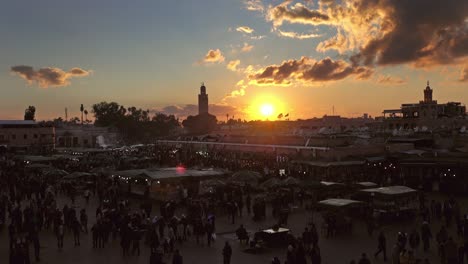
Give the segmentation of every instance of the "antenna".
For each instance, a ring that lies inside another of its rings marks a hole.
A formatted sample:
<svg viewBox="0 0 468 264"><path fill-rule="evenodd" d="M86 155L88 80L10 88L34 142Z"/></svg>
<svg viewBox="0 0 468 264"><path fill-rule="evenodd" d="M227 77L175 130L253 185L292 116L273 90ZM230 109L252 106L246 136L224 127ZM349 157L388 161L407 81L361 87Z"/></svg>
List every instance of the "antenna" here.
<svg viewBox="0 0 468 264"><path fill-rule="evenodd" d="M65 121L68 121L68 111L66 107L65 110Z"/></svg>
<svg viewBox="0 0 468 264"><path fill-rule="evenodd" d="M335 113L334 104L332 107L332 114L334 117Z"/></svg>

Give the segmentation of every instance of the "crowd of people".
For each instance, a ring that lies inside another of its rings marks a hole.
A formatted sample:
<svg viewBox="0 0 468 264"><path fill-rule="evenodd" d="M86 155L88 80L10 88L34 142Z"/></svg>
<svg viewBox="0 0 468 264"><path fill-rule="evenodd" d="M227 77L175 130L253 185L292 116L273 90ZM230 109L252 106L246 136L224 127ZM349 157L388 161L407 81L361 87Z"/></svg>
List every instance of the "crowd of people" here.
<svg viewBox="0 0 468 264"><path fill-rule="evenodd" d="M162 264L169 260L174 264L184 263L181 251L187 241L210 247L217 239L217 219L226 215L230 224L240 225L236 232L241 248L258 252L264 245L262 239L248 232L239 220L245 213L255 221L261 221L270 217L266 210L271 207L271 217L277 219L277 226L288 226L289 205L294 203L305 208L303 202L308 199L302 191L271 192L270 197L256 196L248 185L230 188L221 193L206 196L192 195L181 201L159 201L159 210L153 210L154 203L146 198L133 200L120 188L117 179L97 176L80 191L72 184L46 177L40 172L25 170L26 165L7 155L2 157L0 165L0 223L9 232L9 264L24 264L41 261L42 236L47 233L55 235L57 250L63 250L64 244L72 243L74 247L80 247L83 239L92 240L92 248L100 251L113 241L119 241L122 257L141 256L143 245L150 250L149 264ZM377 246L373 252L368 249L349 263L367 264L373 262L372 256L397 264L430 263L425 253L436 250L442 264L463 263L468 256L468 220L457 200L452 197L443 201L427 198L423 193L419 198L419 207L416 227L393 234L382 231L380 224L369 218L367 222L369 235L373 236L373 230L379 230L376 238ZM265 154L238 160L219 152L212 153L211 158L186 150L174 151L166 147L152 149L144 149L139 156L151 156L155 164L169 164L182 160L186 165L225 166L232 170L245 169L268 173L265 168L274 172L279 164L273 155ZM272 258L271 264L285 263L290 264L322 263L320 239L335 239L337 217L325 217L326 236L320 235L321 225L310 220L301 235L289 233L285 240L285 256ZM75 160L56 166L63 169L91 171L95 164L87 157L86 165L77 165ZM230 242L225 242L222 252L223 263L230 263L233 253ZM120 154L112 153L109 158L114 162L121 160ZM386 242L394 235L397 242L392 246ZM91 204L97 204L96 209L90 207L90 199L94 199ZM435 222L441 229L434 229ZM68 241L68 237L73 237L73 241ZM94 216L89 216L91 209Z"/></svg>

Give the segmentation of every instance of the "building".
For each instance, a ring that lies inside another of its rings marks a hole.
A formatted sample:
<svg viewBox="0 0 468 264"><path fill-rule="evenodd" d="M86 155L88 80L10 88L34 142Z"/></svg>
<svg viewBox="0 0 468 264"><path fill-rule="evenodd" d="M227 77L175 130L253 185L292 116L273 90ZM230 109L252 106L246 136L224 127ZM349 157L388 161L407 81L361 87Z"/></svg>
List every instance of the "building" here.
<svg viewBox="0 0 468 264"><path fill-rule="evenodd" d="M450 102L443 104L439 104L437 100L433 100L433 91L427 81L427 86L423 91L424 99L418 103L407 103L401 105L400 109L388 109L383 111L383 120L387 129L401 129L399 128L407 129L424 126L429 127L437 126L449 119L464 118L466 117L466 106L459 102Z"/></svg>
<svg viewBox="0 0 468 264"><path fill-rule="evenodd" d="M22 150L42 152L53 150L55 146L55 128L52 126L41 126L33 120L0 120L0 145L1 145L9 149L16 150L22 149Z"/></svg>
<svg viewBox="0 0 468 264"><path fill-rule="evenodd" d="M200 88L200 94L198 95L198 99L199 115L208 113L208 95L206 92L206 88L204 84L202 82L202 86Z"/></svg>
<svg viewBox="0 0 468 264"><path fill-rule="evenodd" d="M62 148L96 148L98 147L103 148L116 145L119 137L117 132L113 131L106 127L96 127L93 125L64 125L56 128L56 146Z"/></svg>
<svg viewBox="0 0 468 264"><path fill-rule="evenodd" d="M461 117L466 115L466 107L459 102L449 102L445 104L439 104L437 100L433 100L433 91L430 87L428 81L426 88L423 90L424 94L424 100L417 103L402 104L400 109L391 109L382 111L385 119L389 115L388 117L393 118L398 117L405 118L428 119L436 119L444 117Z"/></svg>

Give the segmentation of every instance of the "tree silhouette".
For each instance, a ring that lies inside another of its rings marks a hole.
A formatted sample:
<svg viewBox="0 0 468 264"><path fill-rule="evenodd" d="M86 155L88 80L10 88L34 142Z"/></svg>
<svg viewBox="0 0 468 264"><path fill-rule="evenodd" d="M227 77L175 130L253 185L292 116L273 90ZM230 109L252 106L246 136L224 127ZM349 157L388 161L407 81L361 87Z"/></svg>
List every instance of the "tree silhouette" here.
<svg viewBox="0 0 468 264"><path fill-rule="evenodd" d="M24 119L25 120L31 120L35 121L35 114L36 110L35 106L27 106L29 107L25 110Z"/></svg>
<svg viewBox="0 0 468 264"><path fill-rule="evenodd" d="M183 126L187 129L189 133L196 134L205 134L210 132L214 130L215 129L217 125L217 121L216 117L212 115L207 113L204 113L199 115L193 116L188 116L187 119L182 122Z"/></svg>
<svg viewBox="0 0 468 264"><path fill-rule="evenodd" d="M85 120L88 124L88 120L89 121L87 117L88 113L88 111L86 110L84 110Z"/></svg>
<svg viewBox="0 0 468 264"><path fill-rule="evenodd" d="M82 103L80 107L81 117L81 123L83 126L83 117L84 107Z"/></svg>

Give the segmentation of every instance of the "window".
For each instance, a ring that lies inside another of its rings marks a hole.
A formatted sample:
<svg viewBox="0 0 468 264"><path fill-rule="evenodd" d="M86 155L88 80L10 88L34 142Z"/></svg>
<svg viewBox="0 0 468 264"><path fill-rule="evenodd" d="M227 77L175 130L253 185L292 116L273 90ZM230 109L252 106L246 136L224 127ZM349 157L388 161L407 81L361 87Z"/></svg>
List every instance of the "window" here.
<svg viewBox="0 0 468 264"><path fill-rule="evenodd" d="M16 140L16 135L12 135L12 139L15 140Z"/></svg>
<svg viewBox="0 0 468 264"><path fill-rule="evenodd" d="M38 135L36 134L34 134L34 138L37 139L38 137Z"/></svg>
<svg viewBox="0 0 468 264"><path fill-rule="evenodd" d="M28 138L26 133L25 135L24 133L24 139L27 139Z"/></svg>
<svg viewBox="0 0 468 264"><path fill-rule="evenodd" d="M4 140L5 136L4 138L4 135L0 135L0 140Z"/></svg>

